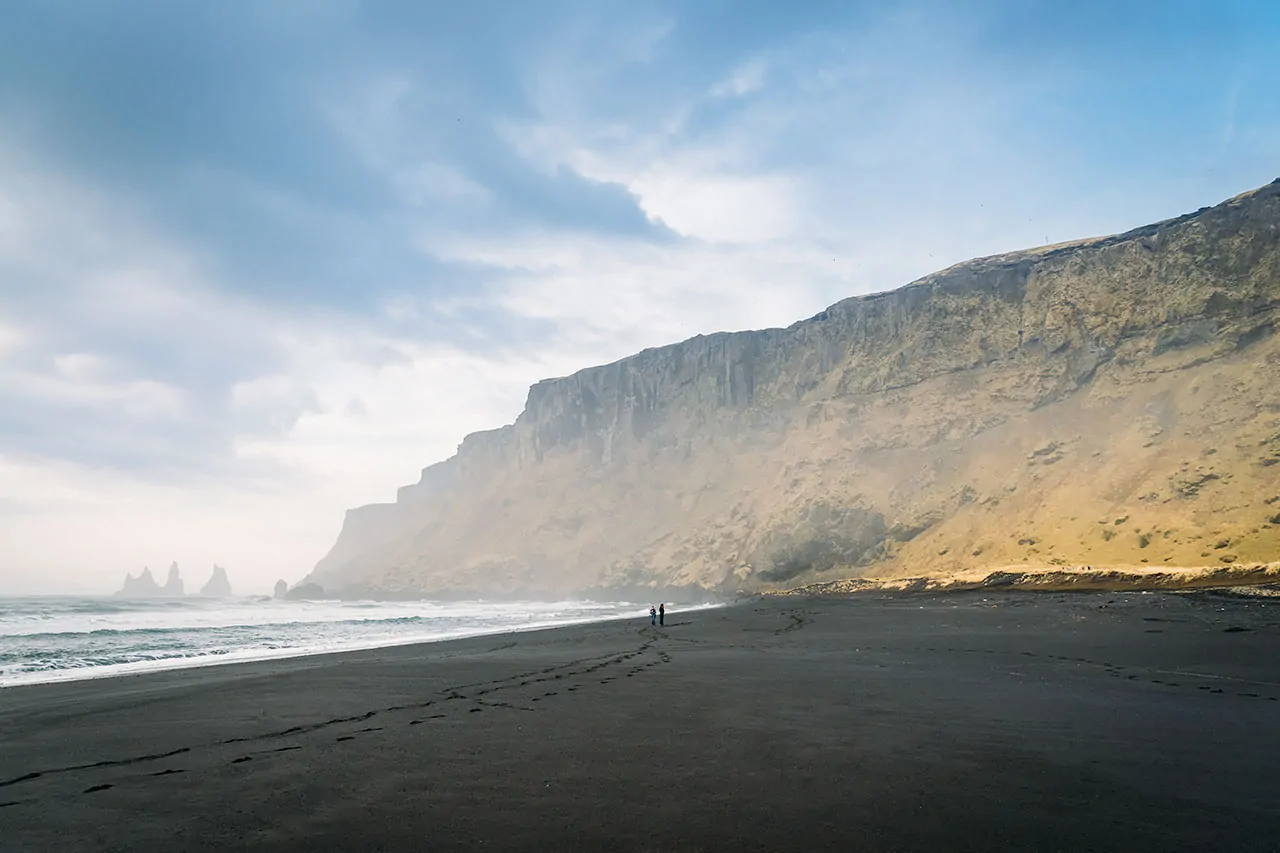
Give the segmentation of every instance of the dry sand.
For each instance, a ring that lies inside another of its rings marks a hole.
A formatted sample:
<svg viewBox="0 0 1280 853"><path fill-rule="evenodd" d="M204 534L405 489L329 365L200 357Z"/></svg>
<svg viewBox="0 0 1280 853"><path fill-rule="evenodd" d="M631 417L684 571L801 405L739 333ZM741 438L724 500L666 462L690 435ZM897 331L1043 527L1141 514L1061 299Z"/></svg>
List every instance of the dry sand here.
<svg viewBox="0 0 1280 853"><path fill-rule="evenodd" d="M414 850L1277 850L1280 836L1280 600L1214 593L970 593L765 600L714 611L669 614L667 629L650 629L648 619L330 656L0 690L0 850Z"/></svg>

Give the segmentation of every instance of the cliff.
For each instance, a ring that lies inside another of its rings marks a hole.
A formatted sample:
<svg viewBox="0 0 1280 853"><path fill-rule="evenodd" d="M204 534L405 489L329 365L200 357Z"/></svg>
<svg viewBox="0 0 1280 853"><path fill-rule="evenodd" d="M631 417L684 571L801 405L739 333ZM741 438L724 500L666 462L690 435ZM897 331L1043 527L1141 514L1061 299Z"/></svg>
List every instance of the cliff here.
<svg viewBox="0 0 1280 853"><path fill-rule="evenodd" d="M943 270L892 292L847 299L790 328L703 336L534 385L515 424L466 437L454 457L424 470L419 483L401 488L395 503L350 510L336 544L307 579L353 595L558 595L583 591L687 588L732 591L859 577L930 576L1015 565L1198 566L1280 558L1280 342L1274 334L1280 302L1280 181L1210 208L1118 235L974 260Z"/></svg>

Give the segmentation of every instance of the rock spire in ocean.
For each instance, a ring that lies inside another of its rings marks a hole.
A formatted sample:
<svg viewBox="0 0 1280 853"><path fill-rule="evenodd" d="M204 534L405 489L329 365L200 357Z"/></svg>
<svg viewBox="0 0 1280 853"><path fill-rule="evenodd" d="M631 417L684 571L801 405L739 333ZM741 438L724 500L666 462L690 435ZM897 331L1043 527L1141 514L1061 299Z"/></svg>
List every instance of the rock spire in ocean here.
<svg viewBox="0 0 1280 853"><path fill-rule="evenodd" d="M215 564L211 578L200 590L200 595L206 597L226 598L232 596L232 589L225 569Z"/></svg>
<svg viewBox="0 0 1280 853"><path fill-rule="evenodd" d="M321 600L327 598L324 588L320 585L313 582L299 584L293 588L288 590L285 597L291 600Z"/></svg>
<svg viewBox="0 0 1280 853"><path fill-rule="evenodd" d="M134 578L131 574L127 574L121 589L117 592L115 596L137 598L164 597L181 597L184 593L184 586L177 563L173 562L170 567L166 582L162 587L157 583L149 569L145 567L138 577Z"/></svg>
<svg viewBox="0 0 1280 853"><path fill-rule="evenodd" d="M135 579L131 573L127 573L122 588L116 593L116 597L154 597L161 594L161 589L152 575L148 567L144 568Z"/></svg>
<svg viewBox="0 0 1280 853"><path fill-rule="evenodd" d="M178 565L175 560L170 566L167 581L160 593L167 597L181 597L184 593L184 584L181 578Z"/></svg>

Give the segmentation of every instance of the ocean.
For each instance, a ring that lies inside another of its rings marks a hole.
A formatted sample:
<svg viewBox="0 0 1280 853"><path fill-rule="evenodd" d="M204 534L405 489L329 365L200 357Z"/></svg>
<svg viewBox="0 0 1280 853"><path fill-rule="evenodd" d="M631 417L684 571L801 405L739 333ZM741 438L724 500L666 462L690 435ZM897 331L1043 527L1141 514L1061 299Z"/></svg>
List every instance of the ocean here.
<svg viewBox="0 0 1280 853"><path fill-rule="evenodd" d="M129 600L101 597L0 597L0 686L112 676L137 672L296 656L466 637L629 617L646 622L648 605L575 601L545 602L446 602L286 601L257 597L218 600L196 598Z"/></svg>

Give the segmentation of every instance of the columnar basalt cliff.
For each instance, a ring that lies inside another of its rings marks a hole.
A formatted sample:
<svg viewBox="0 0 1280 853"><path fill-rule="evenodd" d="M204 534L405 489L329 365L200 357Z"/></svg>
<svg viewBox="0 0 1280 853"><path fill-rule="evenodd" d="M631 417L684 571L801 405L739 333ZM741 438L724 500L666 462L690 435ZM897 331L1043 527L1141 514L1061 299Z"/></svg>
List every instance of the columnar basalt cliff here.
<svg viewBox="0 0 1280 853"><path fill-rule="evenodd" d="M541 595L664 588L739 590L852 577L889 577L1037 565L1218 565L1280 558L1280 340L1273 334L1280 315L1280 181L1212 208L1119 235L975 260L938 272L893 292L847 299L790 328L703 336L535 385L515 424L466 437L453 458L425 469L418 484L401 488L395 503L351 510L335 546L308 579L330 588L366 595Z"/></svg>

